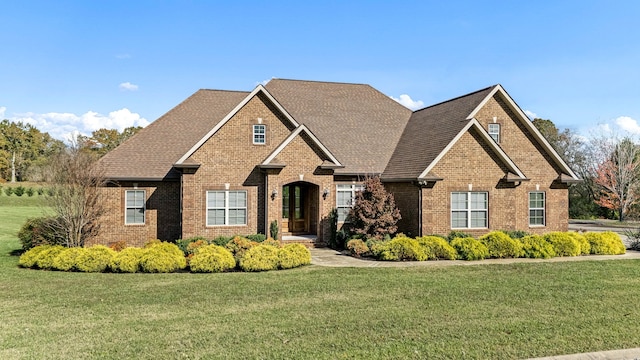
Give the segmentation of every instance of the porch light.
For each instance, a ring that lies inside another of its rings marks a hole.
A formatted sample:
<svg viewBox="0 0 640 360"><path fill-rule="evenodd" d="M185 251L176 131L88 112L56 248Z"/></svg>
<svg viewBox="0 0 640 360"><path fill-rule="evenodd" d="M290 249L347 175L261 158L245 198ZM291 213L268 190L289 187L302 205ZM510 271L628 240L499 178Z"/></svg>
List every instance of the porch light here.
<svg viewBox="0 0 640 360"><path fill-rule="evenodd" d="M277 189L273 189L272 194L271 192L271 196L272 200L276 198L278 194L278 190Z"/></svg>
<svg viewBox="0 0 640 360"><path fill-rule="evenodd" d="M329 194L329 190L326 188L325 187L322 194L324 200L325 199L326 199Z"/></svg>

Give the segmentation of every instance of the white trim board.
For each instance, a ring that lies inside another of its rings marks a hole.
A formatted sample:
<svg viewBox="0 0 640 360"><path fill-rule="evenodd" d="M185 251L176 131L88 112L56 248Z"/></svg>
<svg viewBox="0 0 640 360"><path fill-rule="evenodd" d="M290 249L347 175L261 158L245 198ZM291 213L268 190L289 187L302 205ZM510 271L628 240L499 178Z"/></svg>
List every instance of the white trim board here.
<svg viewBox="0 0 640 360"><path fill-rule="evenodd" d="M303 123L295 129L265 160L260 165L266 165L270 163L290 142L302 132L304 131L321 150L332 162L338 166L343 166L335 157Z"/></svg>

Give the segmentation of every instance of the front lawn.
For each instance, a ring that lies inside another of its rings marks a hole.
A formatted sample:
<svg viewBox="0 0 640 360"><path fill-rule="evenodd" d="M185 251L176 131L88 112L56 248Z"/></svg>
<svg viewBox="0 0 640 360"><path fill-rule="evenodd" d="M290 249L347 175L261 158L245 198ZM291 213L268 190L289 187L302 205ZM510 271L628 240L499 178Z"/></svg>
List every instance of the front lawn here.
<svg viewBox="0 0 640 360"><path fill-rule="evenodd" d="M640 261L625 260L414 268L327 268L312 266L279 272L204 274L95 274L36 271L17 268L17 257L8 254L20 246L15 236L23 217L40 215L38 208L0 206L0 359L34 358L185 359L214 358L236 359L259 358L329 359L352 358L473 358L496 359L521 358L636 347L640 313L637 303L640 293Z"/></svg>

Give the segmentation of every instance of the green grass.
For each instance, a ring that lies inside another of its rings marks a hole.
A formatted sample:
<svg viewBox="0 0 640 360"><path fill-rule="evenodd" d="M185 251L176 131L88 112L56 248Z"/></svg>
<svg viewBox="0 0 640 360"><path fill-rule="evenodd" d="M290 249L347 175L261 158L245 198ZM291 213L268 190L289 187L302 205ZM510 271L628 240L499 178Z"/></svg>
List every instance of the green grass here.
<svg viewBox="0 0 640 360"><path fill-rule="evenodd" d="M17 257L7 254L20 246L14 236L23 217L40 215L37 208L0 206L0 359L65 358L201 359L206 358L242 359L255 358L330 359L352 358L509 359L637 347L640 312L637 302L640 292L640 261L626 260L417 268L326 268L312 266L286 271L259 273L197 274L93 274L38 271L17 268Z"/></svg>

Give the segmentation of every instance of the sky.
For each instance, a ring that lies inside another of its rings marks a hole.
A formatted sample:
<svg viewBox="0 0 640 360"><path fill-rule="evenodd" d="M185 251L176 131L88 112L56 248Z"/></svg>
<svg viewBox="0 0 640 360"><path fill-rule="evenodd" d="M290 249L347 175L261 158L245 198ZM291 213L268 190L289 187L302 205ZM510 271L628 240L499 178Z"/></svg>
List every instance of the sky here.
<svg viewBox="0 0 640 360"><path fill-rule="evenodd" d="M249 91L272 78L367 83L411 108L420 108L500 83L528 115L552 120L560 128L568 128L585 136L604 128L640 136L640 1L321 1L137 1L63 1L0 0L0 119L27 122L61 140L76 132L88 135L99 128L122 129L129 126L145 126L201 88Z"/></svg>

